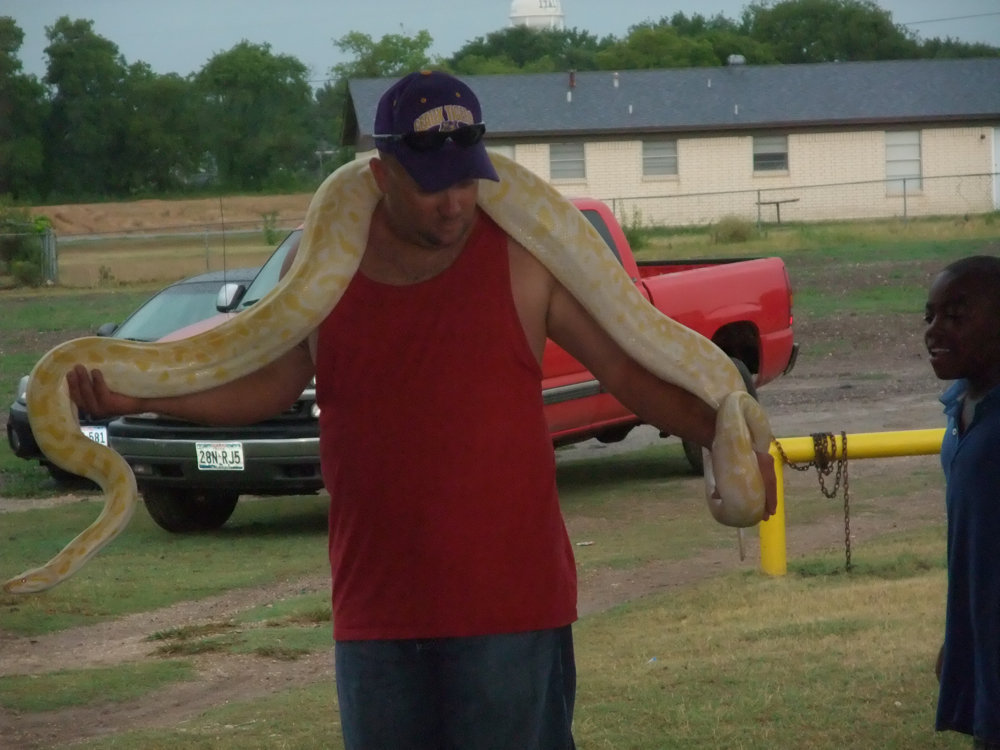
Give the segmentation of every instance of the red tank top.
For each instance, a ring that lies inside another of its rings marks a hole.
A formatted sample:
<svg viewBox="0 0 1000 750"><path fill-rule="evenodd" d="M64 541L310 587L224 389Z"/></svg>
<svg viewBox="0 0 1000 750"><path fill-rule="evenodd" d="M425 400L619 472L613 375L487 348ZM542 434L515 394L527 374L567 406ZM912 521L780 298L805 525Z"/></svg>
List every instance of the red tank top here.
<svg viewBox="0 0 1000 750"><path fill-rule="evenodd" d="M445 272L423 283L405 286L385 285L356 274L338 305L320 327L316 361L323 475L331 497L329 550L333 581L334 636L339 640L448 637L524 631L563 626L576 619L576 574L572 551L558 504L553 451L542 408L540 367L531 352L512 299L506 234L482 214L462 253Z"/></svg>

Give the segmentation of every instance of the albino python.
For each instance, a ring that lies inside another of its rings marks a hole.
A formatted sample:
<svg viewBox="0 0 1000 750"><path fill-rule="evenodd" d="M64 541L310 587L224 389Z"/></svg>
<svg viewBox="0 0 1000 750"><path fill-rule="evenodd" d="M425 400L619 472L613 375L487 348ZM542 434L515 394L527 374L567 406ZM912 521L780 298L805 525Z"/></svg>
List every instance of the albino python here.
<svg viewBox="0 0 1000 750"><path fill-rule="evenodd" d="M33 432L43 453L58 466L97 482L105 492L104 508L97 519L45 564L8 579L2 586L8 594L45 591L69 577L126 526L138 502L135 479L129 466L117 453L88 439L80 431L77 410L68 395L65 376L75 363L102 370L112 390L151 397L196 392L233 380L275 359L303 340L332 310L357 269L365 247L371 214L380 196L365 159L341 167L322 184L309 205L299 252L292 267L275 289L253 307L212 330L184 340L150 344L94 337L72 340L54 348L39 361L30 374L27 402ZM501 182L480 181L479 204L506 231L529 250L567 287L628 353L655 374L690 391L718 409L717 433L706 469L706 495L713 516L721 523L741 527L755 524L762 518L764 493L753 448L766 453L772 437L764 412L746 392L741 377L731 362L713 343L661 314L645 300L595 230L568 200L525 168L500 155L492 155Z"/></svg>

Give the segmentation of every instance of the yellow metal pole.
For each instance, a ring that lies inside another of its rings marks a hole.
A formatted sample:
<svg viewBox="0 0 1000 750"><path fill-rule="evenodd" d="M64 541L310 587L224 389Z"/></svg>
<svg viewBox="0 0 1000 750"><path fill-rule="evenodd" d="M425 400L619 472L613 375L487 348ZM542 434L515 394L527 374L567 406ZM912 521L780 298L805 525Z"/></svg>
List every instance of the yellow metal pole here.
<svg viewBox="0 0 1000 750"><path fill-rule="evenodd" d="M784 489L784 465L773 443L770 450L774 465L777 489L777 504L776 513L770 518L759 525L759 532L761 559L761 569L767 574L774 576L786 575L787 569L787 557Z"/></svg>
<svg viewBox="0 0 1000 750"><path fill-rule="evenodd" d="M847 435L848 459L897 457L911 455L938 455L944 434L944 428L874 433L856 433ZM787 571L787 554L784 486L784 465L776 446L772 444L770 453L775 463L775 471L777 482L777 512L768 521L758 524L761 550L761 569L769 575L784 575ZM780 438L779 442L787 459L792 462L812 461L815 457L815 443L811 437ZM834 455L830 458L841 458L843 454L843 435L834 435Z"/></svg>

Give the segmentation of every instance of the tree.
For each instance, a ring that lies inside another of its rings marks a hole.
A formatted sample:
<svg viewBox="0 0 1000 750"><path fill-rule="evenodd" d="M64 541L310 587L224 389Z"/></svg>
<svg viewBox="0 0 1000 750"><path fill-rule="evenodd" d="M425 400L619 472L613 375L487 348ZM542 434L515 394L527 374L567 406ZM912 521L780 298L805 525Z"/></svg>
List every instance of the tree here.
<svg viewBox="0 0 1000 750"><path fill-rule="evenodd" d="M681 36L672 26L646 23L631 28L626 38L598 53L597 58L601 69L608 70L671 68L720 65L720 61L711 45L706 39Z"/></svg>
<svg viewBox="0 0 1000 750"><path fill-rule="evenodd" d="M40 183L43 173L43 144L41 135L47 111L44 88L36 77L22 74L22 66L17 54L23 42L23 32L11 17L0 17L0 196L6 195L15 200L24 200L40 196L42 187Z"/></svg>
<svg viewBox="0 0 1000 750"><path fill-rule="evenodd" d="M348 81L357 78L396 78L410 72L440 64L427 53L434 40L426 30L421 30L412 38L395 34L384 35L377 41L368 35L352 31L333 42L341 52L353 55L352 61L334 65L330 71L332 82L317 90L313 134L321 173L331 170L353 158L353 149L346 146L334 146L342 141L349 100Z"/></svg>
<svg viewBox="0 0 1000 750"><path fill-rule="evenodd" d="M50 44L44 49L49 59L45 81L55 89L50 116L45 132L47 180L52 191L77 198L122 193L128 181L122 177L118 157L124 145L126 105L123 92L126 67L116 45L93 32L93 22L88 20L72 21L64 15L45 31Z"/></svg>
<svg viewBox="0 0 1000 750"><path fill-rule="evenodd" d="M781 63L810 63L865 60L909 59L919 57L919 44L911 33L892 22L891 14L871 0L784 0L773 5L758 0L743 11L742 30L757 41L771 46Z"/></svg>
<svg viewBox="0 0 1000 750"><path fill-rule="evenodd" d="M157 75L146 63L135 63L129 67L126 78L125 93L128 109L121 160L126 171L125 179L130 191L143 193L172 191L184 185L196 172L202 147L195 104L191 92L194 84L176 74Z"/></svg>
<svg viewBox="0 0 1000 750"><path fill-rule="evenodd" d="M966 43L949 37L945 39L933 38L922 42L920 48L921 58L949 59L996 57L1000 56L1000 47L991 46L984 43Z"/></svg>
<svg viewBox="0 0 1000 750"><path fill-rule="evenodd" d="M194 77L193 85L201 108L201 129L207 149L217 169L220 184L233 189L258 191L291 184L312 163L314 144L309 128L312 97L306 66L293 56L272 54L269 44L253 44L244 40L229 50L213 56Z"/></svg>
<svg viewBox="0 0 1000 750"><path fill-rule="evenodd" d="M733 55L741 55L749 64L768 64L777 62L774 52L769 44L759 42L743 32L738 23L719 14L709 19L694 13L689 19L682 13L675 13L667 22L680 36L707 41L711 46L718 61L725 62Z"/></svg>
<svg viewBox="0 0 1000 750"><path fill-rule="evenodd" d="M335 46L343 53L353 54L354 60L347 62L336 65L331 69L331 76L338 81L345 81L354 78L397 77L438 63L429 57L428 52L433 40L428 31L420 30L413 38L395 34L384 35L377 42L368 35L358 32L350 32L334 42Z"/></svg>
<svg viewBox="0 0 1000 750"><path fill-rule="evenodd" d="M534 29L523 26L513 26L496 31L467 43L448 59L449 68L460 74L477 75L489 72L552 72L566 70L597 70L596 54L613 41L610 37L600 42L595 35L576 29Z"/></svg>

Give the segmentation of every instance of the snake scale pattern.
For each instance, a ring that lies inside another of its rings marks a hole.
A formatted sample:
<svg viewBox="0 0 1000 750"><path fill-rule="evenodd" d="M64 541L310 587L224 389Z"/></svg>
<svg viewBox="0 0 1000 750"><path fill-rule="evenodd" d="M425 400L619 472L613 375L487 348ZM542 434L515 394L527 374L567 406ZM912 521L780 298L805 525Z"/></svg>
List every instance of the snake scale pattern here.
<svg viewBox="0 0 1000 750"><path fill-rule="evenodd" d="M333 309L358 267L365 248L371 214L380 196L365 160L355 160L330 175L318 189L308 209L299 252L289 272L270 293L253 307L214 329L188 339L150 344L87 336L61 344L42 357L31 372L27 400L32 430L44 454L61 468L93 480L104 490L104 506L98 518L45 564L8 579L2 586L7 593L34 593L49 589L68 578L126 527L139 499L131 467L115 452L90 440L80 432L77 411L68 394L65 374L77 363L102 370L110 387L122 393L155 397L197 392L238 378L276 359L303 340ZM712 516L721 523L742 528L757 523L763 514L764 491L753 449L766 452L772 438L765 413L746 392L741 377L727 356L707 339L664 316L645 300L597 233L573 205L546 182L508 158L492 154L501 182L481 181L478 204L558 278L632 357L663 379L685 388L718 409L717 433L706 469L706 496Z"/></svg>

